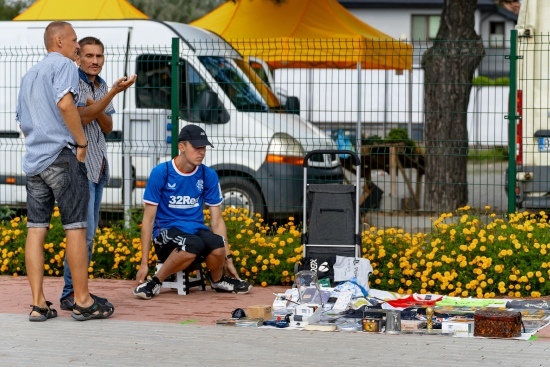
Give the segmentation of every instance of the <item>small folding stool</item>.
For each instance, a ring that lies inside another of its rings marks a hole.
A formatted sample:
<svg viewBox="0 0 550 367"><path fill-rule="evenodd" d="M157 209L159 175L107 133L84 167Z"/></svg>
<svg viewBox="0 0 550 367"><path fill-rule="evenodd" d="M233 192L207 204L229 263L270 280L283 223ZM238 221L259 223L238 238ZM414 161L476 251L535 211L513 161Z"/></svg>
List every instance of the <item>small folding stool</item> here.
<svg viewBox="0 0 550 367"><path fill-rule="evenodd" d="M162 288L177 289L179 295L187 295L192 287L200 287L202 291L206 291L205 277L202 265L203 258L195 260L189 267L170 276L162 284ZM157 273L161 268L164 263L157 263ZM197 275L193 276L189 275L195 271Z"/></svg>

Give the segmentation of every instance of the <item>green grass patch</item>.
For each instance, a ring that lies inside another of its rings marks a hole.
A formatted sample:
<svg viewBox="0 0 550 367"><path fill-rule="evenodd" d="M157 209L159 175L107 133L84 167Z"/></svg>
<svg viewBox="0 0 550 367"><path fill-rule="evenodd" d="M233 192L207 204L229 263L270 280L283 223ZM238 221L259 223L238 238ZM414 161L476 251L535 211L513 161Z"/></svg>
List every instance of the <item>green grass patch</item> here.
<svg viewBox="0 0 550 367"><path fill-rule="evenodd" d="M510 81L508 77L501 77L493 79L485 76L477 76L479 77L474 77L472 80L472 84L475 86L509 86Z"/></svg>
<svg viewBox="0 0 550 367"><path fill-rule="evenodd" d="M470 148L468 154L468 161L485 161L489 160L504 161L508 159L508 147L493 147L491 148Z"/></svg>

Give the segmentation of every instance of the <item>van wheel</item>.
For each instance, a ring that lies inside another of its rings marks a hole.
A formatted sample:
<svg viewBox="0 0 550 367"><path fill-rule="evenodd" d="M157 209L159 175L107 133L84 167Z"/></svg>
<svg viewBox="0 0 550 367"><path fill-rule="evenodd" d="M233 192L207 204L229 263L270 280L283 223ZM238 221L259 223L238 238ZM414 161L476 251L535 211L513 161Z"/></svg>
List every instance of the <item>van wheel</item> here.
<svg viewBox="0 0 550 367"><path fill-rule="evenodd" d="M260 214L262 218L266 218L266 210L261 193L253 183L243 178L233 177L220 177L220 184L223 198L222 209L223 210L227 207L241 207L247 209L250 214L255 213Z"/></svg>

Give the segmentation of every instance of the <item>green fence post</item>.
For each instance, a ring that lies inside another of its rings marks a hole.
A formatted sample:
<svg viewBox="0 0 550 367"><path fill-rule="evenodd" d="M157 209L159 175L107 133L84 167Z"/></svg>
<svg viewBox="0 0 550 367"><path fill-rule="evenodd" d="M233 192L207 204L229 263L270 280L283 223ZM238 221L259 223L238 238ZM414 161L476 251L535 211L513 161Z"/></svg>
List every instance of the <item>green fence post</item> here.
<svg viewBox="0 0 550 367"><path fill-rule="evenodd" d="M172 38L172 47L171 70L172 77L171 80L171 153L172 157L176 157L179 153L178 148L179 120L180 101L179 90L180 77L179 73L180 69L179 52L179 38Z"/></svg>
<svg viewBox="0 0 550 367"><path fill-rule="evenodd" d="M509 164L508 169L508 214L511 214L515 212L515 204L516 196L515 192L516 184L516 120L522 117L516 116L517 72L517 30L511 30L509 63L510 61L510 72L509 77L510 81L509 94L509 115L507 116L509 123L509 156L508 160Z"/></svg>

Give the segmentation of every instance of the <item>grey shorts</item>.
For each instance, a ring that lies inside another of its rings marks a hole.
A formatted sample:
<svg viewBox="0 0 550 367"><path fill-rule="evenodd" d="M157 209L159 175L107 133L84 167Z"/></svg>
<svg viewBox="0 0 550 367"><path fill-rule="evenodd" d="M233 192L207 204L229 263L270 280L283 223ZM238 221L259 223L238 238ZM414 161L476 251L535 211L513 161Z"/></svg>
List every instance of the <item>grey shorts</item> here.
<svg viewBox="0 0 550 367"><path fill-rule="evenodd" d="M58 157L52 164L39 174L34 176L27 176L26 180L27 202L27 227L42 228L49 226L54 206L57 201L64 230L65 229L87 228L87 215L89 196L87 173L85 163L79 162L73 152L69 148L64 148Z"/></svg>

